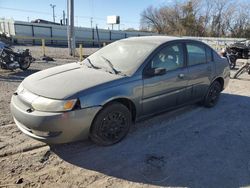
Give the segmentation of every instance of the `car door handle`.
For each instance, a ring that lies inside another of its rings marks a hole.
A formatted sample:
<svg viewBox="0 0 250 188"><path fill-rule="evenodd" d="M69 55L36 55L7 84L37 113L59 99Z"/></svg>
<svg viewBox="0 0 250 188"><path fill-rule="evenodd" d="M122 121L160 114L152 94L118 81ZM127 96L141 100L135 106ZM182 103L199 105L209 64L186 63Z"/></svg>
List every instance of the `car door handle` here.
<svg viewBox="0 0 250 188"><path fill-rule="evenodd" d="M182 74L180 74L177 76L181 79L183 79L185 75L181 73Z"/></svg>

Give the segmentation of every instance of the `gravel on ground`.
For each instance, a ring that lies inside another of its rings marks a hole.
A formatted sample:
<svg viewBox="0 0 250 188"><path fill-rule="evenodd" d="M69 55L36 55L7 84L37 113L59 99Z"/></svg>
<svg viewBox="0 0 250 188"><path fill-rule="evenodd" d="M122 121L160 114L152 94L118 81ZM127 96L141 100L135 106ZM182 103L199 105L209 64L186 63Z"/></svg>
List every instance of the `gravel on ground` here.
<svg viewBox="0 0 250 188"><path fill-rule="evenodd" d="M59 60L52 63L38 62L33 64L28 72L16 71L0 71L0 147L0 187L14 187L18 186L25 187L160 187L225 187L230 188L250 186L250 143L249 139L250 131L250 75L244 75L238 79L231 79L229 85L223 92L217 105L213 108L207 108L197 105L192 105L169 112L163 113L135 124L126 138L118 144L108 147L101 147L94 144L90 140L60 145L49 145L33 140L19 131L12 120L9 109L10 98L20 82L27 76L37 71L65 63L67 62Z"/></svg>
<svg viewBox="0 0 250 188"><path fill-rule="evenodd" d="M75 53L76 57L73 57L69 55L69 51L67 47L58 47L46 46L45 49L45 55L53 58L60 59L79 59L80 49L78 48L76 48ZM41 59L43 56L43 50L41 46L23 46L19 45L17 46L13 46L13 48L15 51L29 49L33 57L37 59ZM91 48L83 48L82 50L82 54L85 56L87 56L93 53L99 49L100 48L93 47Z"/></svg>

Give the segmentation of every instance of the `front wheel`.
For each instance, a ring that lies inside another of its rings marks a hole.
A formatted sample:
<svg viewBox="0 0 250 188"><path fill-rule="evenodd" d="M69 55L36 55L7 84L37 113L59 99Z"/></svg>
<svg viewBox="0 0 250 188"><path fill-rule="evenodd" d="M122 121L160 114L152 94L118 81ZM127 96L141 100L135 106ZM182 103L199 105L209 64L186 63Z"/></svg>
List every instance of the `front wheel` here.
<svg viewBox="0 0 250 188"><path fill-rule="evenodd" d="M218 101L218 99L219 99L222 88L221 84L217 81L214 81L209 88L205 97L204 102L203 102L205 107L210 107L208 108L215 106Z"/></svg>
<svg viewBox="0 0 250 188"><path fill-rule="evenodd" d="M237 78L242 74L247 71L247 67L245 66L242 67L237 71L233 77L235 80Z"/></svg>
<svg viewBox="0 0 250 188"><path fill-rule="evenodd" d="M128 134L132 120L130 111L127 107L119 103L112 103L102 109L97 115L91 127L90 133L90 137L95 144L106 146L114 144L120 141Z"/></svg>
<svg viewBox="0 0 250 188"><path fill-rule="evenodd" d="M20 69L24 71L28 69L29 68L32 61L32 57L28 56L27 55L24 59L24 61L20 62Z"/></svg>

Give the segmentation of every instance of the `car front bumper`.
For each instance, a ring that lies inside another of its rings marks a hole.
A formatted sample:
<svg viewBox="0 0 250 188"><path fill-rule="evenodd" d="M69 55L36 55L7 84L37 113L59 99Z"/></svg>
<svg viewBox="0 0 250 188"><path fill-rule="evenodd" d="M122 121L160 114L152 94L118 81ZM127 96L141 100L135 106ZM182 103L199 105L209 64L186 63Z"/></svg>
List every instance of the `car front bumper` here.
<svg viewBox="0 0 250 188"><path fill-rule="evenodd" d="M90 127L94 118L97 113L101 108L101 106L92 107L83 109L76 110L68 112L52 113L54 112L44 112L33 110L35 111L29 111L30 107L21 100L19 98L17 95L13 95L11 101L11 112L13 116L15 122L17 126L22 132L31 137L37 140L48 143L52 144L65 143L85 139L87 138L89 133Z"/></svg>

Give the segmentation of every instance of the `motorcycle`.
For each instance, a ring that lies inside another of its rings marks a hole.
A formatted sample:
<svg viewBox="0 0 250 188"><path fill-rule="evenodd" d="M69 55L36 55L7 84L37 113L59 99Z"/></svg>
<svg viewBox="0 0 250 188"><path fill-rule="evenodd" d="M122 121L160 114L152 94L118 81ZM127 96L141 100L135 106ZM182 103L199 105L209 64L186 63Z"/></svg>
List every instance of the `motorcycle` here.
<svg viewBox="0 0 250 188"><path fill-rule="evenodd" d="M229 46L227 47L231 50L232 54L234 54L238 57L236 58L244 59L248 59L250 56L250 45L249 43L250 41L248 40L244 41L238 42L232 44Z"/></svg>
<svg viewBox="0 0 250 188"><path fill-rule="evenodd" d="M233 78L235 79L239 77L240 75L246 72L250 75L250 61L246 63L242 66L242 67L238 69L236 73L234 74Z"/></svg>
<svg viewBox="0 0 250 188"><path fill-rule="evenodd" d="M5 69L14 70L18 68L19 68L24 71L28 69L30 66L30 65L34 60L34 58L32 57L30 52L29 49L28 49L21 51L16 52L14 51L9 47L3 43L1 43L0 46L0 65L2 69Z"/></svg>
<svg viewBox="0 0 250 188"><path fill-rule="evenodd" d="M230 66L230 69L234 69L236 65L237 55L231 53L230 49L228 48L226 48L222 50L221 55L226 58L227 58L228 62Z"/></svg>

